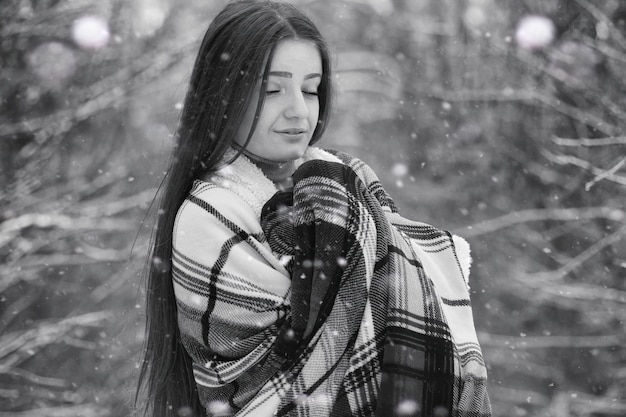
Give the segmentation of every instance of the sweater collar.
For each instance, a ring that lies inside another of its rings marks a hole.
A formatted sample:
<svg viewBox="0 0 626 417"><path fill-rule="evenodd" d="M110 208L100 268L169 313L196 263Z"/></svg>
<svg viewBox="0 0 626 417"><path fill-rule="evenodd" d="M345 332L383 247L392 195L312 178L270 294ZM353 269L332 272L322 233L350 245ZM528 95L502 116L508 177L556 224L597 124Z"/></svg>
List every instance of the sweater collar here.
<svg viewBox="0 0 626 417"><path fill-rule="evenodd" d="M275 184L245 155L242 154L230 164L223 167L209 175L207 180L223 188L230 190L244 200L253 210L259 219L264 205L278 190ZM298 167L303 163L310 160L319 159L334 162L341 162L337 157L322 149L309 146L304 155L295 162ZM237 151L233 149L229 149L224 156L223 160L230 160L236 155Z"/></svg>

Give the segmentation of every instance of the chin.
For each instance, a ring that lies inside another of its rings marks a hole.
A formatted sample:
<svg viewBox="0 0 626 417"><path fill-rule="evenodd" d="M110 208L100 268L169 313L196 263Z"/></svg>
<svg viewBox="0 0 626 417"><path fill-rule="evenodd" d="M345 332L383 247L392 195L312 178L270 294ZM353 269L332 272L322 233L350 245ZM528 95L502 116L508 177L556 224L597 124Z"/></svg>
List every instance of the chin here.
<svg viewBox="0 0 626 417"><path fill-rule="evenodd" d="M296 160L302 157L305 153L308 147L308 145L306 145L301 147L286 151L282 156L281 160L282 159L285 161L291 161Z"/></svg>

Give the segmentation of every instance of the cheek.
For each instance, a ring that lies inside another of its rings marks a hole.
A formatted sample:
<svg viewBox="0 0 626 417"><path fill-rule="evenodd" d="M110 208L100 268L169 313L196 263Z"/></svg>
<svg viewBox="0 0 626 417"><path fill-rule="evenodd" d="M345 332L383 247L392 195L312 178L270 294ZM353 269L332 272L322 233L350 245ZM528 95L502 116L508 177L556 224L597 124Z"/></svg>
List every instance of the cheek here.
<svg viewBox="0 0 626 417"><path fill-rule="evenodd" d="M237 132L235 138L235 142L240 145L244 145L244 144L248 137L251 128L253 123L254 115L254 111L249 109L245 113L240 126L237 128Z"/></svg>
<svg viewBox="0 0 626 417"><path fill-rule="evenodd" d="M319 118L320 112L320 107L319 102L316 101L316 102L311 105L309 111L310 117L316 121L316 123Z"/></svg>

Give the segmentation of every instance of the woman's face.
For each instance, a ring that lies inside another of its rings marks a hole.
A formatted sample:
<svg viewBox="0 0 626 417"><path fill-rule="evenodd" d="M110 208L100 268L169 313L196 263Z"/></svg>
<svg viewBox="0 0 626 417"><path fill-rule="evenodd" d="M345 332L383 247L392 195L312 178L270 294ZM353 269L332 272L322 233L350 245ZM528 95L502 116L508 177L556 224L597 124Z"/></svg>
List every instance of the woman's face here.
<svg viewBox="0 0 626 417"><path fill-rule="evenodd" d="M283 162L295 160L303 155L311 139L319 118L319 105L318 90L322 75L322 64L320 52L313 42L300 40L284 40L277 44L271 64L265 93L266 97L253 134L245 151L270 161ZM250 105L245 114L243 122L238 131L235 140L238 145L244 145L253 122L256 106ZM253 98L251 103L256 103L258 99L258 91Z"/></svg>

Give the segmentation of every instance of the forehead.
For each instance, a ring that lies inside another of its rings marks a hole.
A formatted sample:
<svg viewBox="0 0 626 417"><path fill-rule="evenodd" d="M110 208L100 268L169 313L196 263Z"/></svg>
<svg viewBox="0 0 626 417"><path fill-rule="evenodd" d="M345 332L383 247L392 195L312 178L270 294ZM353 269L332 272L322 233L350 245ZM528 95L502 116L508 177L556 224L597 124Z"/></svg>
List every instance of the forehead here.
<svg viewBox="0 0 626 417"><path fill-rule="evenodd" d="M322 74L322 61L320 52L318 48L313 42L305 40L294 40L290 39L281 41L276 46L270 68L271 71L284 71L291 72L294 76L298 74L304 75L315 73Z"/></svg>

